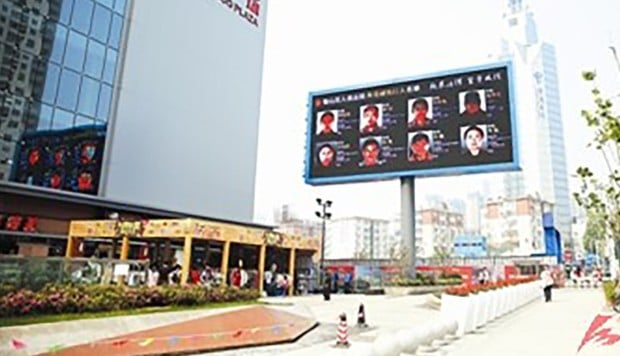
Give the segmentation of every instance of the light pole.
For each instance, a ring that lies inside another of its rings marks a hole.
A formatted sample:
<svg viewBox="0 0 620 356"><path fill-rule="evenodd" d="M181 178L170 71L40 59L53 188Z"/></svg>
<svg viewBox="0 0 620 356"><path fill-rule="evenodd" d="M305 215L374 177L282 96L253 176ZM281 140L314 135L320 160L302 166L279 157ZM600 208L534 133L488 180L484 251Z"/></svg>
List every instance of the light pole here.
<svg viewBox="0 0 620 356"><path fill-rule="evenodd" d="M321 237L320 265L321 282L323 278L324 267L325 249L326 224L326 221L331 218L332 214L326 210L332 205L332 201L328 200L322 200L321 198L317 198L316 201L321 210L315 211L315 215L322 220Z"/></svg>

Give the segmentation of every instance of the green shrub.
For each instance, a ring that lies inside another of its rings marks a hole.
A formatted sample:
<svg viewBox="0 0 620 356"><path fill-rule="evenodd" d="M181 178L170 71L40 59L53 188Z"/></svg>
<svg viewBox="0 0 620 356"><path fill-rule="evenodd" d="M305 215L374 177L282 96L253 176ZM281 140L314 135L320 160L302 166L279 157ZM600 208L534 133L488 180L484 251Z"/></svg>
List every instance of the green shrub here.
<svg viewBox="0 0 620 356"><path fill-rule="evenodd" d="M617 309L620 308L620 294L616 293L619 285L619 281L604 281L603 284L603 288L606 300L609 304Z"/></svg>
<svg viewBox="0 0 620 356"><path fill-rule="evenodd" d="M426 286L442 286L459 285L462 283L462 279L459 275L448 278L442 277L436 278L434 274L418 274L415 279L404 277L398 277L394 278L386 284L389 286L409 287Z"/></svg>
<svg viewBox="0 0 620 356"><path fill-rule="evenodd" d="M210 303L255 300L259 298L259 293L255 290L243 290L227 287L210 288L199 286L171 286L131 288L117 285L72 285L47 285L37 292L25 289L14 290L0 297L0 317L8 317L22 315L40 315L114 311L150 307L175 306L191 306L202 305Z"/></svg>
<svg viewBox="0 0 620 356"><path fill-rule="evenodd" d="M3 297L8 294L13 292L17 289L15 285L9 284L0 284L0 298Z"/></svg>

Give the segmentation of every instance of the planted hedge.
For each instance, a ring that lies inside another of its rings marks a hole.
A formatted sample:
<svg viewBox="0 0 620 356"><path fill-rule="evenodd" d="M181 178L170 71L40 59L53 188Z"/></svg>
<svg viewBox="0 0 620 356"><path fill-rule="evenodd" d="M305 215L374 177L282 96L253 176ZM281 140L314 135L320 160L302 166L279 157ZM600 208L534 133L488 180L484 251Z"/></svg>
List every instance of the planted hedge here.
<svg viewBox="0 0 620 356"><path fill-rule="evenodd" d="M480 285L462 285L450 287L445 289L443 293L450 295L463 296L467 296L471 294L475 294L479 292L483 292L490 291L506 287L515 286L520 284L532 282L538 280L538 278L534 276L535 277L524 277L505 280L501 280L493 283L488 283Z"/></svg>
<svg viewBox="0 0 620 356"><path fill-rule="evenodd" d="M249 290L227 287L209 288L201 286L166 286L133 288L116 285L48 285L36 292L24 289L9 292L0 297L0 317L9 317L31 315L43 315L114 311L153 307L176 306L195 306L213 303L243 301L250 301L258 299L260 295L257 290Z"/></svg>
<svg viewBox="0 0 620 356"><path fill-rule="evenodd" d="M388 286L406 287L427 286L444 286L459 285L462 283L462 279L460 275L456 274L443 274L439 275L431 274L418 274L415 279L406 277L396 277L387 283Z"/></svg>

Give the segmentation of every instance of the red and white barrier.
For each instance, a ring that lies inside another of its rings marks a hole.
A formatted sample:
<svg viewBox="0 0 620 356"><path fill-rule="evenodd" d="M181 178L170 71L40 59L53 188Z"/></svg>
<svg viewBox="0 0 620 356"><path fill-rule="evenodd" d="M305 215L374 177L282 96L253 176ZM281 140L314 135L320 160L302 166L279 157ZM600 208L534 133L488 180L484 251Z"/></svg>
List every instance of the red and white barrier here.
<svg viewBox="0 0 620 356"><path fill-rule="evenodd" d="M348 331L347 318L345 313L341 313L339 317L340 320L338 326L337 331L337 335L336 346L345 347L351 346L348 340Z"/></svg>

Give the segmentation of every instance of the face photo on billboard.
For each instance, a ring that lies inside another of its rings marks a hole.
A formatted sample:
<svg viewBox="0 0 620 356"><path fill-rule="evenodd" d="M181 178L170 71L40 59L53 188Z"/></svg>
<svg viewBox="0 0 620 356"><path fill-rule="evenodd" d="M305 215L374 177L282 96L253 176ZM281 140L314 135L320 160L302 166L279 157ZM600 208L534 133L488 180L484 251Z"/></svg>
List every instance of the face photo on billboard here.
<svg viewBox="0 0 620 356"><path fill-rule="evenodd" d="M382 115L382 104L368 104L360 107L360 132L363 134L370 134L378 132L381 129L383 116Z"/></svg>
<svg viewBox="0 0 620 356"><path fill-rule="evenodd" d="M336 151L333 145L328 143L324 143L317 146L316 155L316 161L320 167L327 168L333 166L335 162L336 156Z"/></svg>
<svg viewBox="0 0 620 356"><path fill-rule="evenodd" d="M408 158L409 162L427 162L433 160L432 151L432 144L433 144L431 131L417 131L408 134Z"/></svg>
<svg viewBox="0 0 620 356"><path fill-rule="evenodd" d="M338 114L336 110L329 110L323 111L317 113L316 125L317 131L316 129L316 134L320 136L323 135L327 135L336 134L338 131Z"/></svg>
<svg viewBox="0 0 620 356"><path fill-rule="evenodd" d="M379 137L368 137L366 138L360 139L360 151L362 159L359 166L366 167L371 167L379 165L381 161L381 149L382 149Z"/></svg>
<svg viewBox="0 0 620 356"><path fill-rule="evenodd" d="M468 156L475 157L490 155L487 150L488 145L487 134L487 125L471 125L469 126L464 126L460 128L461 138L461 146L464 154Z"/></svg>
<svg viewBox="0 0 620 356"><path fill-rule="evenodd" d="M480 89L478 90L474 90L464 91L459 93L459 111L461 116L472 116L485 115L486 111L487 111L485 89Z"/></svg>
<svg viewBox="0 0 620 356"><path fill-rule="evenodd" d="M408 100L408 127L410 128L421 127L425 127L433 118L432 97L419 97Z"/></svg>

